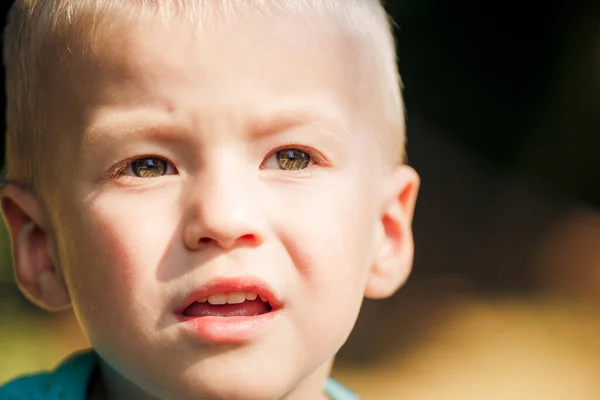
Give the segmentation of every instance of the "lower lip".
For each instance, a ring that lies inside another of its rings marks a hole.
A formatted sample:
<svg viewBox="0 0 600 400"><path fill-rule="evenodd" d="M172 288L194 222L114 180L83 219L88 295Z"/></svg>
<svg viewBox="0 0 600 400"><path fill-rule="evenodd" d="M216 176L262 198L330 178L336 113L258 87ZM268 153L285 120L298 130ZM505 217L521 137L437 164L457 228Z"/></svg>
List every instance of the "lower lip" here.
<svg viewBox="0 0 600 400"><path fill-rule="evenodd" d="M239 344L251 341L261 335L275 319L278 315L278 311L271 311L262 315L247 317L217 317L213 316L201 317L188 317L180 315L178 317L185 330L189 332L194 336L206 342L218 344Z"/></svg>

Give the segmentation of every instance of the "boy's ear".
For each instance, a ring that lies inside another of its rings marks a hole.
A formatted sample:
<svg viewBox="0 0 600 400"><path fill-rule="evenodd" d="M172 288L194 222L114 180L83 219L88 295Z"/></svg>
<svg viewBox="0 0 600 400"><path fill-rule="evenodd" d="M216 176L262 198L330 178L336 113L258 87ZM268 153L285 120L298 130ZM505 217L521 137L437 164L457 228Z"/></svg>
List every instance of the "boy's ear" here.
<svg viewBox="0 0 600 400"><path fill-rule="evenodd" d="M16 277L19 287L28 298L41 307L48 310L59 310L70 306L70 297L62 274L55 261L44 221L43 209L36 195L31 190L9 183L0 189L0 203L9 230Z"/></svg>
<svg viewBox="0 0 600 400"><path fill-rule="evenodd" d="M369 274L365 291L365 297L373 299L379 299L391 296L407 279L412 268L414 253L414 245L412 231L412 223L417 195L420 183L419 177L415 170L406 165L400 165L392 172L385 183L381 217L378 222L377 231L378 240L376 244L374 260Z"/></svg>

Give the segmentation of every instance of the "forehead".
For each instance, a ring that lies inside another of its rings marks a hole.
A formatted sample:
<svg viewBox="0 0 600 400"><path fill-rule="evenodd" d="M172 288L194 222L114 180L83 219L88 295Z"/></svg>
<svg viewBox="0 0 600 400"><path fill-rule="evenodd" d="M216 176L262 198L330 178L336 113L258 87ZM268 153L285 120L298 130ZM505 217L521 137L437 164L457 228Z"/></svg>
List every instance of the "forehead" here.
<svg viewBox="0 0 600 400"><path fill-rule="evenodd" d="M206 24L200 33L192 24L175 20L168 22L160 20L145 19L111 27L95 44L93 53L76 61L80 65L72 69L79 84L74 84L79 96L93 101L106 102L122 96L133 96L132 90L151 91L167 100L174 93L180 96L187 91L199 105L206 107L218 107L220 102L243 101L245 96L255 98L266 95L284 98L286 94L301 95L318 85L322 95L329 93L344 101L346 106L354 107L368 85L359 85L364 65L359 60L357 48L348 36L341 33L340 29L323 20L303 20L298 17L280 16L249 15L236 21Z"/></svg>

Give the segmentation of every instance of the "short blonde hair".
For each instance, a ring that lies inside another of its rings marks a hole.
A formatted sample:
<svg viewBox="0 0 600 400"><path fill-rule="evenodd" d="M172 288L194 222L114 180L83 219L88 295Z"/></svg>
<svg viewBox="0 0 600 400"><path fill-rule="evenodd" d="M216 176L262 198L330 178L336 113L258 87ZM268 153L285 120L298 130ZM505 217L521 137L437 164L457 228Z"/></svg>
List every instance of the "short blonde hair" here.
<svg viewBox="0 0 600 400"><path fill-rule="evenodd" d="M394 146L385 145L386 150L392 148L393 157L402 162L404 155L404 108L401 95L400 80L396 64L396 53L390 18L379 0L126 0L18 0L12 5L4 35L4 62L6 74L6 135L6 178L36 187L43 167L43 150L49 148L47 135L43 135L45 116L42 94L44 88L42 76L45 66L54 61L68 63L70 43L84 41L82 48L90 48L117 13L133 18L137 16L147 16L168 19L175 16L182 17L196 24L200 29L205 22L217 19L229 20L243 15L244 11L254 9L266 13L282 11L310 17L324 15L342 22L347 30L364 44L367 49L376 49L368 55L375 58L378 69L375 73L381 76L380 84L382 92L385 115L389 122L390 133L394 139Z"/></svg>

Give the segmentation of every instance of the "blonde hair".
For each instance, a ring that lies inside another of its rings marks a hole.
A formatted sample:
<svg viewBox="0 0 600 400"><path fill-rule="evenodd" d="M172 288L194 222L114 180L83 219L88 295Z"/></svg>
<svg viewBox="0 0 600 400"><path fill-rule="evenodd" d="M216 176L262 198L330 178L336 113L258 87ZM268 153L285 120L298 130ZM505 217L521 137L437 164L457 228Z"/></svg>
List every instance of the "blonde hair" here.
<svg viewBox="0 0 600 400"><path fill-rule="evenodd" d="M175 16L184 18L194 23L201 29L204 23L217 19L228 20L244 15L244 11L252 9L264 13L284 12L298 14L310 17L324 15L344 23L346 30L362 42L367 49L374 49L370 56L375 58L378 70L373 72L381 76L381 93L390 132L394 139L394 146L385 145L385 149L393 148L394 158L404 159L404 108L401 96L399 75L397 70L395 45L389 17L379 0L126 0L18 0L12 5L4 35L4 62L6 74L6 135L6 178L37 187L44 164L44 149L48 148L49 139L43 133L46 116L44 111L43 90L43 72L50 61L68 62L71 42L83 43L82 49L92 51L95 41L101 37L104 28L110 25L116 13L131 18L145 16L167 20Z"/></svg>

